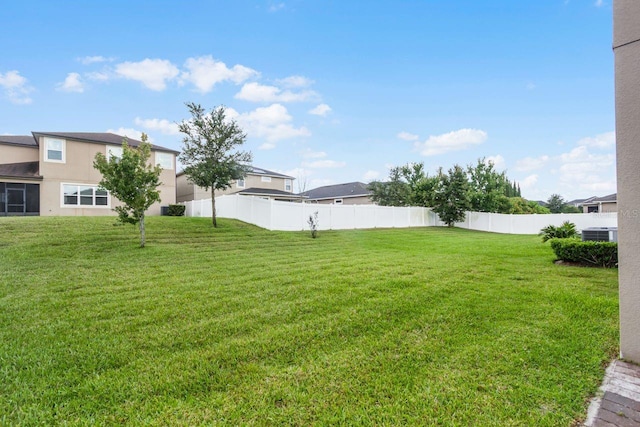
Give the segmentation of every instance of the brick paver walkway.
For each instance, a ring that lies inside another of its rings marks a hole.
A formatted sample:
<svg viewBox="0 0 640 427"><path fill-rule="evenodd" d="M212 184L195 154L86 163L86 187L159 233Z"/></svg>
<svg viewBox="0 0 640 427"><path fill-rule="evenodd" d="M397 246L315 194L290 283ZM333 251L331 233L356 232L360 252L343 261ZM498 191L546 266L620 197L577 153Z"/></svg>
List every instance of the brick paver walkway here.
<svg viewBox="0 0 640 427"><path fill-rule="evenodd" d="M616 360L611 365L607 370L601 390L604 394L599 398L594 400L591 405L585 426L594 427L640 427L640 366Z"/></svg>

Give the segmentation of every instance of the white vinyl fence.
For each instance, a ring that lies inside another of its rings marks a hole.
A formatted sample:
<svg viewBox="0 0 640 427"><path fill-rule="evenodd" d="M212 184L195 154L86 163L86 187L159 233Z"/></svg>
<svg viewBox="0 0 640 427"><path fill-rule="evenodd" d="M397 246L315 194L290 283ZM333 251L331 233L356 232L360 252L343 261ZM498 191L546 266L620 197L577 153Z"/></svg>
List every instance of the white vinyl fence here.
<svg viewBox="0 0 640 427"><path fill-rule="evenodd" d="M431 209L420 207L386 207L374 205L330 205L273 201L250 196L224 195L216 198L216 210L219 217L237 219L270 230L293 231L309 230L308 218L318 211L318 229L322 230L423 227L445 225ZM560 225L565 221L572 221L579 230L591 227L617 227L617 213L593 214L550 214L516 215L473 212L467 212L465 221L454 224L458 227L475 230L511 234L536 234L546 225ZM186 202L186 216L197 217L211 217L211 198Z"/></svg>

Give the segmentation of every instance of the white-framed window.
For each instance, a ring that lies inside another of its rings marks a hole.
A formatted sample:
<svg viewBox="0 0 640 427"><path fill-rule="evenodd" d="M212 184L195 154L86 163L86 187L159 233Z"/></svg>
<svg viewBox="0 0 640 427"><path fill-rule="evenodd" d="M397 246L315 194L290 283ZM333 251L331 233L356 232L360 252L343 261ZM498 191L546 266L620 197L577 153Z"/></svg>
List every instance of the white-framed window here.
<svg viewBox="0 0 640 427"><path fill-rule="evenodd" d="M245 188L245 179L243 178L237 180L236 185L237 188Z"/></svg>
<svg viewBox="0 0 640 427"><path fill-rule="evenodd" d="M262 176L261 178L261 182L271 182L271 177L266 176Z"/></svg>
<svg viewBox="0 0 640 427"><path fill-rule="evenodd" d="M284 182L284 190L288 192L291 192L292 190L292 180L290 179L285 179Z"/></svg>
<svg viewBox="0 0 640 427"><path fill-rule="evenodd" d="M65 163L66 159L66 155L65 151L66 145L66 141L63 139L48 138L44 138L45 151L44 156L44 161L50 162Z"/></svg>
<svg viewBox="0 0 640 427"><path fill-rule="evenodd" d="M110 200L109 193L105 190L100 188L96 185L79 184L61 183L61 207L77 207L88 208L92 207L101 208L110 208Z"/></svg>
<svg viewBox="0 0 640 427"><path fill-rule="evenodd" d="M122 146L107 146L106 149L106 154L107 160L110 160L112 156L116 158L116 159L120 159L122 158L123 150Z"/></svg>
<svg viewBox="0 0 640 427"><path fill-rule="evenodd" d="M155 154L156 164L158 165L163 169L171 170L174 168L173 165L173 154L169 153L161 152L156 152Z"/></svg>
<svg viewBox="0 0 640 427"><path fill-rule="evenodd" d="M334 202L334 204L343 204L343 199L335 199Z"/></svg>

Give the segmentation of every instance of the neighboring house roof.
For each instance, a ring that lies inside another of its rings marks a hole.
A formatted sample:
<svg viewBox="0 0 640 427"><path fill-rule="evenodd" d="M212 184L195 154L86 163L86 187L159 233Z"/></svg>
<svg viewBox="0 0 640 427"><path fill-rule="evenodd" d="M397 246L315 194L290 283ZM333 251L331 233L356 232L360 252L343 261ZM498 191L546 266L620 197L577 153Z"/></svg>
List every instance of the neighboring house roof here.
<svg viewBox="0 0 640 427"><path fill-rule="evenodd" d="M32 136L28 135L22 136L24 135L0 135L0 143L37 147L37 143L36 139Z"/></svg>
<svg viewBox="0 0 640 427"><path fill-rule="evenodd" d="M257 188L250 188L246 189L233 193L243 195L253 196L251 195L260 196L268 196L281 198L294 199L296 200L306 198L303 196L294 194L280 190L273 189Z"/></svg>
<svg viewBox="0 0 640 427"><path fill-rule="evenodd" d="M256 175L261 176L268 176L277 178L292 179L296 179L291 176L279 173L264 169L255 167L253 166L249 166L249 170L248 174ZM184 174L184 171L180 171L176 176L180 176ZM292 193L287 193L290 194Z"/></svg>
<svg viewBox="0 0 640 427"><path fill-rule="evenodd" d="M568 202L567 203L567 204L575 206L579 206L585 203L591 202L592 200L596 198L596 196L591 196L591 197L584 199L575 199Z"/></svg>
<svg viewBox="0 0 640 427"><path fill-rule="evenodd" d="M0 164L0 177L13 178L20 178L37 179L41 180L43 178L39 174L39 164L38 160L33 162L12 163L8 164Z"/></svg>
<svg viewBox="0 0 640 427"><path fill-rule="evenodd" d="M112 133L80 132L31 132L36 140L38 136L49 136L73 140L103 144L117 145L121 145L124 138L126 138L130 146L137 147L142 141ZM179 152L171 149L153 144L151 144L152 150L169 152L171 153L178 154Z"/></svg>
<svg viewBox="0 0 640 427"><path fill-rule="evenodd" d="M372 195L368 188L368 185L361 182L351 182L348 183L319 187L299 194L306 196L311 200L334 199L356 197L364 197Z"/></svg>
<svg viewBox="0 0 640 427"><path fill-rule="evenodd" d="M549 205L544 201L538 200L534 202L543 207L547 207Z"/></svg>
<svg viewBox="0 0 640 427"><path fill-rule="evenodd" d="M582 205L588 205L606 203L616 203L617 201L617 193L614 193L609 195L601 197L595 197L591 199L587 202L583 202Z"/></svg>

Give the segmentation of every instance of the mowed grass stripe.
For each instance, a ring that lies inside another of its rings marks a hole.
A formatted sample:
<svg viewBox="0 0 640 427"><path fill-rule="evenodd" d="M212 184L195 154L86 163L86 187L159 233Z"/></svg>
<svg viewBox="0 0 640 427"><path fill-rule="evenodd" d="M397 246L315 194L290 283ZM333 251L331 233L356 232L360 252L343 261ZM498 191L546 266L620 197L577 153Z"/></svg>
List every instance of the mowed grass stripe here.
<svg viewBox="0 0 640 427"><path fill-rule="evenodd" d="M569 425L585 416L588 400L600 383L606 362L617 353L617 283L615 271L556 266L552 251L535 236L512 236L439 228L321 231L317 240L304 232L271 232L236 221L221 219L219 229L212 229L209 218L148 218L148 248L139 249L135 227L113 227L113 218L0 218L0 382L0 424L109 424L316 425L337 424L360 425Z"/></svg>

